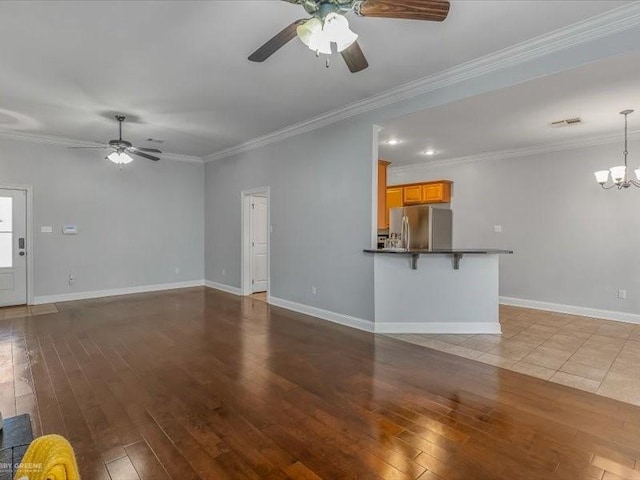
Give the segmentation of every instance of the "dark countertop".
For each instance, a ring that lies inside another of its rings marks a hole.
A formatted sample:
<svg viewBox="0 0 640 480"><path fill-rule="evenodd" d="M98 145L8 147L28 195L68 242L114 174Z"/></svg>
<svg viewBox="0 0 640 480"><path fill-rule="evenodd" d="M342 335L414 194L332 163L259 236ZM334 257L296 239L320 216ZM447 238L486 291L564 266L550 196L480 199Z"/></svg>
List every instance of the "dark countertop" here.
<svg viewBox="0 0 640 480"><path fill-rule="evenodd" d="M453 268L458 271L460 267L460 261L464 255L473 254L493 255L496 254L512 254L514 251L502 249L474 249L469 248L465 249L430 250L408 250L404 251L400 250L370 249L363 249L365 253L394 255L410 257L411 269L416 270L418 258L422 255L451 255L453 258Z"/></svg>
<svg viewBox="0 0 640 480"><path fill-rule="evenodd" d="M450 254L454 255L475 254L513 254L514 251L502 249L472 249L468 248L466 249L434 250L408 250L404 251L379 249L364 249L364 253L385 254L410 255L437 254Z"/></svg>

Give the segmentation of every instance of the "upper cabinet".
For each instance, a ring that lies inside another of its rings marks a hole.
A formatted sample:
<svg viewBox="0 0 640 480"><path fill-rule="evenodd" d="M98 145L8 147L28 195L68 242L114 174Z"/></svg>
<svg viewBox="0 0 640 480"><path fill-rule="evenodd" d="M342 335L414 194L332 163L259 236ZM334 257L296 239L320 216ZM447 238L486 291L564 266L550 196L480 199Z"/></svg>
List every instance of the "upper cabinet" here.
<svg viewBox="0 0 640 480"><path fill-rule="evenodd" d="M399 185L387 188L387 208L420 204L437 203L449 203L451 199L452 182L448 180L440 180L413 184ZM395 198L400 197L401 201L400 205L395 202L394 207L389 204L389 200L392 195Z"/></svg>
<svg viewBox="0 0 640 480"><path fill-rule="evenodd" d="M451 199L451 188L452 182L441 180L442 181L431 182L422 184L422 193L423 203L449 203Z"/></svg>
<svg viewBox="0 0 640 480"><path fill-rule="evenodd" d="M423 203L423 193L421 185L409 185L403 187L403 203L406 205Z"/></svg>

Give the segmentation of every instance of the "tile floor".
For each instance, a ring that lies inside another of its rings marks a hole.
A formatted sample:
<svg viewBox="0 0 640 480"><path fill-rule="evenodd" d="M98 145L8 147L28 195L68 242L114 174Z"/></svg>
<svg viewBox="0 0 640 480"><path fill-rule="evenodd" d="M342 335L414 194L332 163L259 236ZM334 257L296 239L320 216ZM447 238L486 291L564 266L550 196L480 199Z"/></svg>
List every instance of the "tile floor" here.
<svg viewBox="0 0 640 480"><path fill-rule="evenodd" d="M20 318L45 314L56 313L58 312L55 304L43 304L41 305L24 306L6 307L0 307L0 320L5 319Z"/></svg>
<svg viewBox="0 0 640 480"><path fill-rule="evenodd" d="M630 403L640 406L640 325L506 306L500 306L500 319L503 335L421 335L409 334L389 335L401 340L472 359L572 387Z"/></svg>

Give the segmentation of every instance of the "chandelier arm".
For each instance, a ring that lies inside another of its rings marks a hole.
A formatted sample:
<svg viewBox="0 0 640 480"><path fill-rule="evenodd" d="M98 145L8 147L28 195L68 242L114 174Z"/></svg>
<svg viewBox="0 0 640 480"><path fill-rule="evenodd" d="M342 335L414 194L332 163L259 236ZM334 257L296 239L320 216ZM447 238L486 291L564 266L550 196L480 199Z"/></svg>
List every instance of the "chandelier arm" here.
<svg viewBox="0 0 640 480"><path fill-rule="evenodd" d="M628 183L635 186L636 187L640 188L640 182L635 180L628 180Z"/></svg>
<svg viewBox="0 0 640 480"><path fill-rule="evenodd" d="M619 185L614 183L612 184L607 186L607 185L603 183L601 184L600 184L603 189L607 190L617 186Z"/></svg>
<svg viewBox="0 0 640 480"><path fill-rule="evenodd" d="M628 147L628 113L624 113L625 121L625 132L624 153L624 157L625 167L627 167Z"/></svg>

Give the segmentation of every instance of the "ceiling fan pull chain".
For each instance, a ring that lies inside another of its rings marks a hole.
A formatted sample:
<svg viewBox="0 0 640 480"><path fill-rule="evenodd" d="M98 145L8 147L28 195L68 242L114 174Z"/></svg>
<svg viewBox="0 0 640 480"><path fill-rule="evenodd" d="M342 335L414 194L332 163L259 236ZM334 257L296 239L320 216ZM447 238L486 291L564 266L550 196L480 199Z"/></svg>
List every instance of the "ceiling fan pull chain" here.
<svg viewBox="0 0 640 480"><path fill-rule="evenodd" d="M328 57L326 60L326 68L330 68L330 62Z"/></svg>

